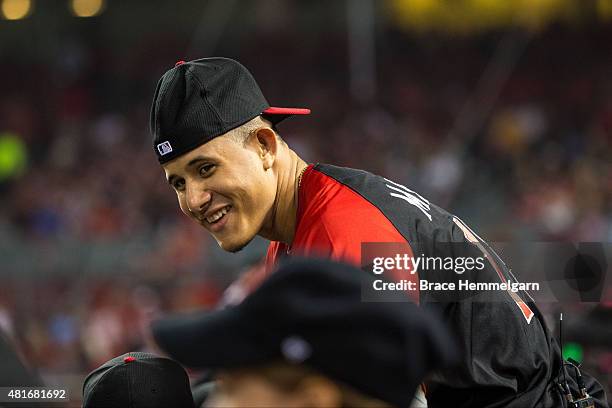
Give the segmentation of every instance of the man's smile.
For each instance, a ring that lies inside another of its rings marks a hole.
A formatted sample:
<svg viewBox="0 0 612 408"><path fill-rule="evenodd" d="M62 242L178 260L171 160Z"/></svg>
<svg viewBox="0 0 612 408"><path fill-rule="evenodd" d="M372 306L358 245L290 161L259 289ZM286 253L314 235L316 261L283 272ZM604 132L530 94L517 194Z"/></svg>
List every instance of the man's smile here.
<svg viewBox="0 0 612 408"><path fill-rule="evenodd" d="M213 232L217 232L221 230L225 224L227 219L227 215L230 211L232 207L231 205L227 205L212 211L210 211L205 215L204 219L206 223L208 228Z"/></svg>

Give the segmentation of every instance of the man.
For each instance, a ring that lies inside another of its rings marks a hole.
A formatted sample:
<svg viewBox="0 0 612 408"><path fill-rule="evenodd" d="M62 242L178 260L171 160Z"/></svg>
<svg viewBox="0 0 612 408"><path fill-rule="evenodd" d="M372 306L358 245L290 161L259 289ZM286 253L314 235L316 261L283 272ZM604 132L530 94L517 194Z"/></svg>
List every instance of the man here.
<svg viewBox="0 0 612 408"><path fill-rule="evenodd" d="M291 114L306 114L309 110L270 107L249 71L236 61L222 58L206 58L186 63L180 62L159 80L151 112L151 125L155 151L170 184L175 190L182 211L209 231L223 249L232 252L238 251L259 235L271 241L266 260L268 274L279 257L293 254L326 256L369 268L375 259L392 258L394 252L411 258L460 260L481 258L482 267L470 275L474 282L495 283L514 281L514 277L495 253L459 219L436 206L407 187L367 172L326 165L307 165L281 138L274 126ZM560 352L537 309L525 292L499 291L411 291L407 294L422 305L440 310L461 342L463 360L458 368L444 372L427 382L428 406L481 407L560 407L562 397L558 390L561 357ZM418 285L420 279L435 284L458 283L459 272L437 266L428 271L418 270L413 266L406 280ZM398 268L389 268L388 273L399 280ZM248 279L249 291L257 285L256 279ZM605 397L598 387L601 404L605 403ZM363 243L385 243L381 248Z"/></svg>
<svg viewBox="0 0 612 408"><path fill-rule="evenodd" d="M153 334L160 347L181 363L190 367L216 370L217 385L205 405L212 407L292 407L326 408L408 407L419 384L430 371L454 361L456 349L447 330L438 317L415 305L395 302L363 302L361 295L362 285L371 285L375 277L352 266L328 261L307 259L287 262L240 304L216 311L164 319L153 324Z"/></svg>

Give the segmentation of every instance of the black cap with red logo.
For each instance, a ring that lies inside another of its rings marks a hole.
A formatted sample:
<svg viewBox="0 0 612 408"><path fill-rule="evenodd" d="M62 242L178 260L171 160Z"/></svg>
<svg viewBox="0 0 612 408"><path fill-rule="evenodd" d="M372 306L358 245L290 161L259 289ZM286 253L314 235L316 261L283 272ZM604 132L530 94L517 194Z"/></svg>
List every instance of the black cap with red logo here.
<svg viewBox="0 0 612 408"><path fill-rule="evenodd" d="M261 115L275 124L289 116L297 114L310 114L310 109L271 107L250 72L242 65L236 61L228 58L212 57L187 62L181 61L177 62L174 67L166 72L158 82L151 109L150 124L155 152L160 163L165 163Z"/></svg>
<svg viewBox="0 0 612 408"><path fill-rule="evenodd" d="M110 360L89 374L83 383L83 408L164 408L168 407L183 408L194 408L194 404L188 377L183 367L173 360L142 352L131 352Z"/></svg>

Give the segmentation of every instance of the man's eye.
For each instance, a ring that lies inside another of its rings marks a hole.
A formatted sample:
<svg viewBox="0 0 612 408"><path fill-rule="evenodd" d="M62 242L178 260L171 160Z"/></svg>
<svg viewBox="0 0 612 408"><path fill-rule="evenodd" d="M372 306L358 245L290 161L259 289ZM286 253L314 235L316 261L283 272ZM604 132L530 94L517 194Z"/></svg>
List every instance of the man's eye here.
<svg viewBox="0 0 612 408"><path fill-rule="evenodd" d="M208 176L212 171L215 166L211 164L207 164L200 167L198 171L200 176Z"/></svg>
<svg viewBox="0 0 612 408"><path fill-rule="evenodd" d="M177 180L172 183L173 188L179 191L183 189L184 187L184 180Z"/></svg>

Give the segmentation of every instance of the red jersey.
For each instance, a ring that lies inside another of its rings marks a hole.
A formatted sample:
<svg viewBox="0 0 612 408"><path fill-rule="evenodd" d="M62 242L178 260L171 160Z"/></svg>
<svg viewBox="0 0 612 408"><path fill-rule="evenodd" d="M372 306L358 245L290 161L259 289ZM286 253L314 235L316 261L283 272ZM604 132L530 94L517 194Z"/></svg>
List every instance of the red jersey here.
<svg viewBox="0 0 612 408"><path fill-rule="evenodd" d="M399 252L424 259L465 260L479 255L487 259L482 268L469 274L473 282L515 282L516 278L495 252L459 218L436 206L408 187L364 171L319 164L307 168L303 175L298 194L298 206L294 239L291 245L272 241L268 249L266 260L267 274L280 258L287 255L321 256L348 262L374 273L367 243L386 243L381 249L389 253L376 252L376 257L384 258ZM408 292L422 305L440 312L453 330L462 350L462 362L452 370L439 373L427 386L427 401L431 407L558 407L562 397L553 389L554 378L559 371L560 352L542 317L526 292L468 290L457 292L428 290ZM414 281L425 280L431 283L459 283L463 273L438 267L425 271L419 267L415 274L397 275L397 270L386 270L385 276L393 280L409 278ZM394 245L403 246L400 252Z"/></svg>
<svg viewBox="0 0 612 408"><path fill-rule="evenodd" d="M309 165L303 174L298 194L298 204L295 235L291 246L277 241L270 242L266 259L266 269L269 274L279 259L286 255L310 256L328 258L349 263L362 268L369 261L362 259L362 243L371 242L397 243L402 245L402 252L412 255L412 250L405 239L379 208L363 198L355 191L326 174ZM413 296L417 296L414 300L418 301L418 290L414 290ZM416 274L412 279L416 281Z"/></svg>

